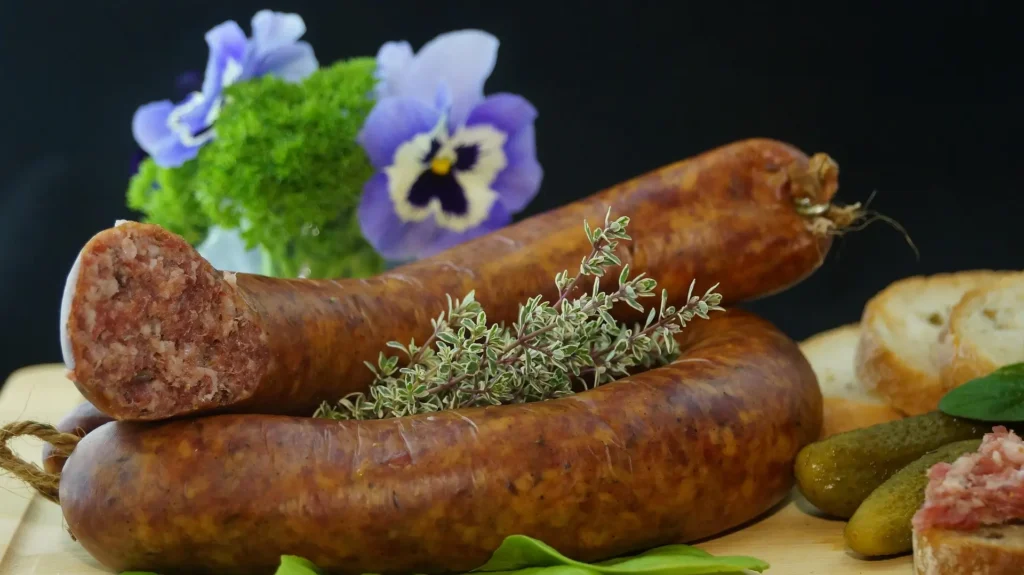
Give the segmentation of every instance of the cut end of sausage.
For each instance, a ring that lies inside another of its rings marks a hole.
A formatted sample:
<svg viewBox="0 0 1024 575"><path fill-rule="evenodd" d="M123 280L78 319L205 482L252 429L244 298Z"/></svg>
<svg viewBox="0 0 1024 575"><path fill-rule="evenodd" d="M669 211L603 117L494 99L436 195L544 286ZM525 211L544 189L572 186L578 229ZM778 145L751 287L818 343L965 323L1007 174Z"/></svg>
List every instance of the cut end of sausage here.
<svg viewBox="0 0 1024 575"><path fill-rule="evenodd" d="M158 226L126 222L99 233L85 246L68 278L62 314L61 337L70 378L97 408L118 419L154 420L197 411L205 411L236 403L250 396L270 363L266 334L234 283L234 274L217 271L183 239Z"/></svg>

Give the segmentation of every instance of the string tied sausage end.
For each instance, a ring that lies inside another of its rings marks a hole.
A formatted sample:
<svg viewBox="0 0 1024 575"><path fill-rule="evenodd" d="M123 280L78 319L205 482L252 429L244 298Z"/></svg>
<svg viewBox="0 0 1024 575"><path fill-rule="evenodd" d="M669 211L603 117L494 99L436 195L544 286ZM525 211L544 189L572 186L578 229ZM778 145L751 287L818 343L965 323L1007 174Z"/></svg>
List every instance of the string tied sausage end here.
<svg viewBox="0 0 1024 575"><path fill-rule="evenodd" d="M872 223L879 221L887 223L901 233L919 260L920 253L905 228L894 219L868 207L875 196L874 191L864 204L859 202L847 205L836 204L833 199L838 190L838 165L831 157L824 153L817 153L810 158L806 168L791 170L788 175L797 212L805 219L808 230L818 236L840 236L848 233L862 230Z"/></svg>
<svg viewBox="0 0 1024 575"><path fill-rule="evenodd" d="M81 439L76 435L61 432L51 425L33 421L12 422L0 428L0 467L35 489L38 493L48 500L59 504L59 493L60 473L49 473L34 463L24 460L14 453L8 445L9 441L20 436L33 436L52 445L54 455L68 457Z"/></svg>

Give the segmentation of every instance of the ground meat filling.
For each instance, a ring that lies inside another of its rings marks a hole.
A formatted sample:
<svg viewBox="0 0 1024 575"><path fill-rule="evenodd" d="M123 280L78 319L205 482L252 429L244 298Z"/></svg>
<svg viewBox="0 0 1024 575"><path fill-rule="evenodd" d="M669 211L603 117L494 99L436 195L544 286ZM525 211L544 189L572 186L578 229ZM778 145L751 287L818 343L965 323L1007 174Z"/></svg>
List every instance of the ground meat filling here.
<svg viewBox="0 0 1024 575"><path fill-rule="evenodd" d="M251 394L268 363L265 335L235 286L233 275L217 271L180 238L152 226L122 225L95 237L80 256L79 271L67 327L75 362L70 377L83 388L102 398L98 403L110 405L117 416L153 419L234 402Z"/></svg>
<svg viewBox="0 0 1024 575"><path fill-rule="evenodd" d="M1003 427L999 426L984 437L978 452L964 455L952 463L938 463L930 469L925 503L913 518L913 527L919 531L935 528L970 531L984 527L1016 523L1024 520L1024 442L1019 436Z"/></svg>

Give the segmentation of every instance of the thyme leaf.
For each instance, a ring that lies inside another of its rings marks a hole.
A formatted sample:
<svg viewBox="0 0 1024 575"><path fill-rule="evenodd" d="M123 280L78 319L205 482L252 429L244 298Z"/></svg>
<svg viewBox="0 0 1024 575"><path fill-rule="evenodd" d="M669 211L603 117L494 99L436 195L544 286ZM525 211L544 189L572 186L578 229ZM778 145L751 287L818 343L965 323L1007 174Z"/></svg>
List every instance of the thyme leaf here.
<svg viewBox="0 0 1024 575"><path fill-rule="evenodd" d="M661 290L659 307L650 309L643 325L628 326L615 320L610 312L617 303L645 312L641 299L658 297L656 281L641 274L631 278L628 263L618 275L618 289L609 293L598 288L608 268L622 264L615 254L620 241L629 241L627 216L611 220L610 208L602 228L592 228L586 220L583 227L591 244L591 253L582 259L577 274L571 278L566 270L554 278L560 294L553 304L538 295L521 304L516 321L510 326L488 323L486 313L471 291L461 301L448 296L448 309L432 321L433 332L423 344L390 342L386 345L403 353L408 361L399 368L399 357L380 354L377 365L366 363L376 376L368 393L353 393L334 403L324 402L313 416L340 420L393 418L465 407L536 402L570 395L581 389L590 389L613 381L634 371L667 364L676 358L680 350L673 336L695 318L708 319L710 311L723 311L716 284L702 296L693 295L693 282L683 307L668 306L668 292ZM588 293L575 294L579 281L586 276L594 278L594 289Z"/></svg>

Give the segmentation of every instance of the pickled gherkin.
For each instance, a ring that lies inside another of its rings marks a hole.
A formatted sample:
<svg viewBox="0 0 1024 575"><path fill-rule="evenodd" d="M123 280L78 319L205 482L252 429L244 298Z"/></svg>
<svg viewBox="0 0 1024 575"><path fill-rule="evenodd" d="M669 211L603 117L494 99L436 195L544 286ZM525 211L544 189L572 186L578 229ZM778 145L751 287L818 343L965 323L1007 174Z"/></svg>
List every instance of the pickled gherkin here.
<svg viewBox="0 0 1024 575"><path fill-rule="evenodd" d="M880 424L835 435L807 446L798 454L795 466L795 474L799 488L806 499L823 512L838 518L849 519L865 499L877 488L898 471L929 452L951 443L969 439L980 439L992 429L992 423L979 422L956 418L937 411Z"/></svg>
<svg viewBox="0 0 1024 575"><path fill-rule="evenodd" d="M849 549L866 556L882 556L908 552L912 550L912 520L915 513L924 504L929 468L940 462L951 463L963 454L976 452L981 443L980 438L951 443L926 454L897 472L869 495L853 514L844 531L845 540Z"/></svg>

